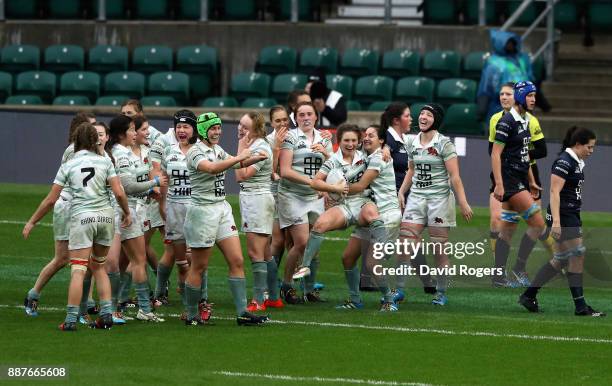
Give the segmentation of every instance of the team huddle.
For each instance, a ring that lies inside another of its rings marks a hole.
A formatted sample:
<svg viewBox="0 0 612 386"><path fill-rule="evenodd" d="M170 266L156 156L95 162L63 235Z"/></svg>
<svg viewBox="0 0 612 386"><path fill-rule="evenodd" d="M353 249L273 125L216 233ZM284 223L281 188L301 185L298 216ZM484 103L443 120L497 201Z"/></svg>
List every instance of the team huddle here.
<svg viewBox="0 0 612 386"><path fill-rule="evenodd" d="M317 129L317 111L310 101L299 102L289 111L281 105L271 108L268 118L273 131L267 134L265 117L256 111L243 115L238 125L236 157L219 146L223 122L213 111L196 116L191 110L176 111L173 126L164 135L149 125L138 101L129 100L107 126L90 114L80 113L71 122L68 146L50 191L25 226L22 235L27 238L37 222L52 209L56 256L42 271L25 300L26 315L37 316L41 291L50 278L68 263L71 271L66 318L59 329L73 332L79 323L104 329L134 319L127 315L132 287L136 294L137 321L165 322L154 310L168 303L168 280L176 264L179 290L184 310L181 318L188 327L208 324L214 308L208 297L208 263L216 244L228 265L228 281L239 325L263 325L270 317L260 312L306 302L324 302L316 280L322 244L328 231L354 227L341 257L349 296L337 309L364 309L360 291L366 286L381 291L381 312L397 312L403 299L407 274L388 277L374 274L373 246L396 242L419 243L426 228L431 242L445 244L456 222L455 204L468 222L473 216L461 179L454 142L439 132L445 115L441 105L426 104L418 114L418 134L410 134L410 108L402 103L392 103L382 115L380 125L371 125L364 130L352 124L340 124L336 133L338 149L334 152L330 133ZM566 275L578 315L605 316L585 303L582 286L582 273L585 250L582 241L580 213L584 161L593 151L596 136L589 129L573 128L568 131L562 151L552 167L550 204L544 221L540 207L541 185L534 160L547 154L538 121L531 114L535 101L535 87L530 81L504 85L499 95L504 110L492 117L490 143L492 165L491 212L491 233L496 270L491 282L497 287L527 287L518 302L532 312L540 311L536 297L539 289L561 271ZM239 185L240 229L244 234L253 277L252 301L247 302L244 257L230 204L226 201L225 174L232 167ZM434 252L437 276L419 275L425 292L433 295L431 304L444 307L448 302L448 277L443 270L453 265L441 247ZM532 282L526 272L526 261L539 238L553 251L552 259L539 270ZM521 242L517 261L509 275L505 271L513 235L521 216L529 226ZM386 265L419 267L427 263L421 254L383 254ZM149 242L157 231L164 239L164 253L159 259ZM147 263L156 273L155 289L149 287ZM90 297L93 281L99 301L98 308ZM286 249L284 270L278 273Z"/></svg>

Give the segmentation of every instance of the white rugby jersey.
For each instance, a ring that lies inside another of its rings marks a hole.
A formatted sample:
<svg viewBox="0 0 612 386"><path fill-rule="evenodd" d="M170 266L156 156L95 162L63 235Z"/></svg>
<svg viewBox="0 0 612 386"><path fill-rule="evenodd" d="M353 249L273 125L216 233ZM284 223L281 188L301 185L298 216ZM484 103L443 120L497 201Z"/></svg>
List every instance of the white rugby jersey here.
<svg viewBox="0 0 612 386"><path fill-rule="evenodd" d="M161 163L161 168L168 176L168 186L167 201L188 204L191 200L191 185L189 172L187 168L186 157L181 150L179 144L175 144L170 146L166 147Z"/></svg>

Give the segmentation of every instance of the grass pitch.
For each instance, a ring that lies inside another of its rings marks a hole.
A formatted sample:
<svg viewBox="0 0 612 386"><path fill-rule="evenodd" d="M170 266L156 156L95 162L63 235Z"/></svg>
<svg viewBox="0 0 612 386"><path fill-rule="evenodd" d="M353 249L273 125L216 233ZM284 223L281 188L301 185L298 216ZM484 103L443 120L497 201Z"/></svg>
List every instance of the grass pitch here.
<svg viewBox="0 0 612 386"><path fill-rule="evenodd" d="M46 380L45 383L102 384L273 384L374 384L391 385L416 384L455 385L459 384L508 385L612 384L612 318L591 319L573 316L573 305L564 280L558 279L540 293L541 314L529 314L516 303L520 289L490 289L487 279L464 281L456 279L449 290L449 304L442 308L431 306L431 295L424 295L416 279L410 279L407 299L396 314L378 312L379 293L364 293L366 309L339 311L333 308L348 295L339 258L349 232L334 232L323 245L318 280L326 285L323 295L329 303L292 306L271 313L272 322L262 328L237 327L226 278L227 272L222 256L216 251L213 256L209 273L209 296L215 304L215 325L188 329L175 317L181 312L177 295L171 290L171 306L159 310L168 320L160 325L135 322L106 331L90 330L82 327L75 333L61 333L56 327L64 318L69 270L63 269L43 290L39 318L26 318L21 305L25 294L53 253L51 216L47 216L25 242L20 235L23 225L48 190L47 186L2 184L0 188L0 244L0 310L1 334L0 366L68 366L69 377L65 379ZM583 221L593 234L591 245L586 241L588 261L590 250L596 250L600 258L592 270L600 274L585 291L586 299L597 309L612 311L612 290L606 287L612 255L605 249L612 225L612 215L604 213L584 213ZM474 221L468 226L461 221L450 237L454 240L487 238L488 214L486 209L477 209ZM528 261L531 276L548 257L539 247ZM454 262L484 267L492 263L488 250L483 257ZM230 197L235 215L239 215L236 197ZM251 283L250 265L245 264L250 295ZM20 379L12 382L24 384L40 381ZM161 241L156 237L153 244L161 252ZM175 287L176 279L173 272L171 288ZM517 255L514 247L510 261Z"/></svg>

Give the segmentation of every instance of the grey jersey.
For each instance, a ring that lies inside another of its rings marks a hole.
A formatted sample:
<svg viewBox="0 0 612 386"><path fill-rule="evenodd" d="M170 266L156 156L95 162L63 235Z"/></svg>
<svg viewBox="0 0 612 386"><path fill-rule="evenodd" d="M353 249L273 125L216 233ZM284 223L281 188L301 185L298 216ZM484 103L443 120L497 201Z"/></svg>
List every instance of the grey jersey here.
<svg viewBox="0 0 612 386"><path fill-rule="evenodd" d="M104 157L92 152L85 150L81 150L75 154L73 158L61 166L55 178L54 183L63 187L68 186L72 189L71 215L74 215L92 211L97 211L111 207L107 186L108 179L117 175L110 159Z"/></svg>
<svg viewBox="0 0 612 386"><path fill-rule="evenodd" d="M340 168L349 184L359 182L364 174L367 167L364 157L364 153L359 150L356 151L351 164L347 163L343 158L342 152L339 148L327 161L326 160L319 171L326 175L329 174L331 170ZM348 196L346 200L350 201L353 199L361 199L367 195L363 192Z"/></svg>
<svg viewBox="0 0 612 386"><path fill-rule="evenodd" d="M216 145L210 147L202 142L198 142L191 147L187 153L186 157L187 161L187 168L189 173L192 188L191 195L191 203L195 205L203 205L221 202L225 200L225 190L224 186L225 178L225 171L214 175L197 170L197 166L201 161L206 160L210 162L216 162L224 160L231 157L220 146Z"/></svg>
<svg viewBox="0 0 612 386"><path fill-rule="evenodd" d="M181 150L178 144L177 144L166 147L161 163L161 168L168 176L168 189L167 198L168 202L172 202L188 204L191 200L191 186L189 173L187 169L186 157Z"/></svg>
<svg viewBox="0 0 612 386"><path fill-rule="evenodd" d="M379 149L367 157L367 170L373 170L378 172L378 175L370 184L371 195L370 196L378 208L380 214L389 210L399 210L399 204L396 192L395 177L393 162L385 162L382 158L382 151Z"/></svg>
<svg viewBox="0 0 612 386"><path fill-rule="evenodd" d="M249 148L252 154L260 152L268 155L268 158L249 166L255 168L256 172L252 177L240 183L240 193L245 195L252 194L271 193L272 177L272 150L266 139L262 138L258 138L253 142Z"/></svg>
<svg viewBox="0 0 612 386"><path fill-rule="evenodd" d="M74 154L74 144L70 144L65 150L62 156L61 162L61 166L62 165L66 163L71 159L73 158ZM70 186L64 186L61 193L62 198L68 201L70 200L72 196L72 192Z"/></svg>
<svg viewBox="0 0 612 386"><path fill-rule="evenodd" d="M285 149L293 151L292 169L298 173L311 179L315 176L325 161L324 155L318 152L312 152L311 145L319 143L323 145L328 153L331 154L333 150L331 142L327 139L323 139L320 134L319 130L314 129L314 141L311 143L301 129L297 128L288 131L287 135L281 146L281 150ZM317 192L313 190L310 186L297 183L284 178L280 181L279 192L285 192L301 196L317 196Z"/></svg>
<svg viewBox="0 0 612 386"><path fill-rule="evenodd" d="M152 144L150 148L149 157L151 162L162 163L162 158L167 147L179 143L176 139L175 132L174 128L170 128L167 133L159 136L157 138Z"/></svg>
<svg viewBox="0 0 612 386"><path fill-rule="evenodd" d="M149 147L145 145L140 145L140 156L134 153L139 161L135 164L136 182L146 182L150 180L149 174L151 170L151 164L149 158ZM148 196L147 191L137 195L140 203L144 203Z"/></svg>
<svg viewBox="0 0 612 386"><path fill-rule="evenodd" d="M115 166L117 174L121 176L125 174L129 175L138 182L148 181L148 168L143 167L140 157L136 155L129 149L119 144L115 144L112 149L112 153L116 163ZM130 206L136 205L139 199L146 197L147 193L146 191L139 194L132 194L128 195L128 202Z"/></svg>
<svg viewBox="0 0 612 386"><path fill-rule="evenodd" d="M446 161L457 156L454 144L449 138L437 132L430 143L425 145L421 145L421 132L412 141L406 144L409 162L413 162L415 171L412 182L410 193L420 196L431 197L444 197L449 195L450 187L448 173L445 164Z"/></svg>

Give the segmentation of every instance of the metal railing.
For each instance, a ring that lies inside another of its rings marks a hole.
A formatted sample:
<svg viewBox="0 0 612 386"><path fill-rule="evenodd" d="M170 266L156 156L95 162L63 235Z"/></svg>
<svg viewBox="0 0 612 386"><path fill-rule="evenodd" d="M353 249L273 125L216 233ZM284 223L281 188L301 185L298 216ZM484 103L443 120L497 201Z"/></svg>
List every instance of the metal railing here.
<svg viewBox="0 0 612 386"><path fill-rule="evenodd" d="M553 76L555 52L554 51L555 36L554 19L554 7L561 0L539 0L547 2L547 6L526 30L520 38L524 42L527 38L544 19L547 18L546 27L546 39L542 46L531 56L532 64L541 55L545 53L546 75L546 79L551 80ZM524 0L517 9L502 26L501 30L506 31L511 27L534 0ZM479 15L484 19L484 15L480 15L480 12L484 14L485 0L479 0ZM480 22L485 21L480 19Z"/></svg>

